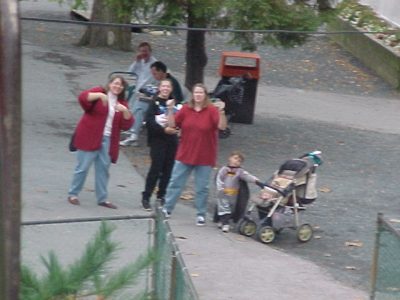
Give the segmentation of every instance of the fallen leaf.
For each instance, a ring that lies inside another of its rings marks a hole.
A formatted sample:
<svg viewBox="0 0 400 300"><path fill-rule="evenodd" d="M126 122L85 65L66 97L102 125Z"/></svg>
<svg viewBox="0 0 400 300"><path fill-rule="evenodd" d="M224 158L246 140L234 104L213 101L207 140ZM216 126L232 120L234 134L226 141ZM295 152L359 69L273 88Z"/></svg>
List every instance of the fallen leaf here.
<svg viewBox="0 0 400 300"><path fill-rule="evenodd" d="M186 237L182 236L175 236L176 239L184 239L182 240L187 239Z"/></svg>
<svg viewBox="0 0 400 300"><path fill-rule="evenodd" d="M328 187L323 187L319 188L319 191L322 192L327 193L331 192L331 189Z"/></svg>
<svg viewBox="0 0 400 300"><path fill-rule="evenodd" d="M239 236L235 238L236 240L240 241L244 241L247 239L243 236Z"/></svg>
<svg viewBox="0 0 400 300"><path fill-rule="evenodd" d="M346 266L345 269L348 270L356 270L358 269L354 266Z"/></svg>
<svg viewBox="0 0 400 300"><path fill-rule="evenodd" d="M363 245L364 244L360 241L349 241L345 242L345 245L351 247L362 247Z"/></svg>
<svg viewBox="0 0 400 300"><path fill-rule="evenodd" d="M197 273L191 273L191 276L194 277L198 277L201 276Z"/></svg>
<svg viewBox="0 0 400 300"><path fill-rule="evenodd" d="M194 198L192 194L186 193L188 194L182 194L180 197L180 199L185 200L190 200Z"/></svg>

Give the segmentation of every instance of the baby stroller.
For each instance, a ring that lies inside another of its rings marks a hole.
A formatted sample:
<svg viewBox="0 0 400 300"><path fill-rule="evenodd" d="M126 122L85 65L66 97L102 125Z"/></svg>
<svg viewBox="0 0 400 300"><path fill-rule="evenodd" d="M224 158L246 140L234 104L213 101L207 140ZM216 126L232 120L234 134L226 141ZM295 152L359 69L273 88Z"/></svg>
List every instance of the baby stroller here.
<svg viewBox="0 0 400 300"><path fill-rule="evenodd" d="M299 158L289 160L282 164L280 167L266 183L258 196L251 199L250 204L244 216L238 223L238 230L240 234L247 236L252 236L256 234L258 239L262 242L267 244L273 242L277 233L286 228L297 230L297 237L300 242L307 242L313 237L313 230L311 225L301 222L299 213L305 210L305 205L312 203L317 198L316 181L317 177L316 170L322 163L320 150L305 154ZM257 208L258 216L258 222L252 216L252 211Z"/></svg>

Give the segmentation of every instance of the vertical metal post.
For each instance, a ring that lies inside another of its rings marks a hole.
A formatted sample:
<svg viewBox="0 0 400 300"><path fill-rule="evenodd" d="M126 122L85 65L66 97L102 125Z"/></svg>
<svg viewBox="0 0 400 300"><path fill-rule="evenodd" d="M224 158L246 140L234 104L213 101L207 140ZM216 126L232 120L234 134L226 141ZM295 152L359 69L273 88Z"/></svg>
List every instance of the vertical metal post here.
<svg viewBox="0 0 400 300"><path fill-rule="evenodd" d="M169 299L171 300L175 300L176 298L176 289L177 281L176 283L177 275L177 258L175 254L175 252L172 253L171 271L171 275L170 273L171 279L170 290L170 294Z"/></svg>
<svg viewBox="0 0 400 300"><path fill-rule="evenodd" d="M14 300L18 299L20 259L20 224L21 216L20 212L21 188L21 66L20 21L19 22L18 0L0 0L0 7L0 279L0 300Z"/></svg>
<svg viewBox="0 0 400 300"><path fill-rule="evenodd" d="M157 294L159 289L159 282L157 278L157 272L160 272L160 267L162 259L163 259L162 254L161 247L163 246L160 237L161 231L160 233L161 227L161 209L157 209L156 211L156 215L154 220L153 237L153 249L156 253L156 259L153 263L152 268L152 274L151 281L152 279L151 288L151 292L154 298Z"/></svg>
<svg viewBox="0 0 400 300"><path fill-rule="evenodd" d="M378 269L379 250L380 244L380 238L381 230L383 215L382 213L378 213L376 230L374 248L373 256L371 270L371 283L370 300L374 300L375 298L376 288L376 284L378 273L377 275Z"/></svg>

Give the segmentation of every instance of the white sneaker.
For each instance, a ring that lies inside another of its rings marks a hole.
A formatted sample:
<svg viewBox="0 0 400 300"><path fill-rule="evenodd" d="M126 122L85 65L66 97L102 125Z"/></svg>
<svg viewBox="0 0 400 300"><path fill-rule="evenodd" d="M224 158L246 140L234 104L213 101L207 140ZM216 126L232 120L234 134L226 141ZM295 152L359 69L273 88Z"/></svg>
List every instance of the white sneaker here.
<svg viewBox="0 0 400 300"><path fill-rule="evenodd" d="M226 224L222 226L222 231L226 233L229 232L230 228L231 227L227 224Z"/></svg>
<svg viewBox="0 0 400 300"><path fill-rule="evenodd" d="M136 134L134 133L131 134L131 135L124 140L119 143L122 146L129 146L136 142L137 140L138 139Z"/></svg>
<svg viewBox="0 0 400 300"><path fill-rule="evenodd" d="M170 213L164 208L162 208L162 213L163 213L165 218L168 219L170 217Z"/></svg>
<svg viewBox="0 0 400 300"><path fill-rule="evenodd" d="M199 226L204 226L205 224L205 218L202 216L197 216L197 220L196 225Z"/></svg>

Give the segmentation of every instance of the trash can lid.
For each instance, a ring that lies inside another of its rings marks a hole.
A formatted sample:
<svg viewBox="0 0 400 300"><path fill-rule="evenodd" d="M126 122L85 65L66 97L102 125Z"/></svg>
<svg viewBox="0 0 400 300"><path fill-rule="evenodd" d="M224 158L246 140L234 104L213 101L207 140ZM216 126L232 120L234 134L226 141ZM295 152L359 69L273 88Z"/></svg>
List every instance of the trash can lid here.
<svg viewBox="0 0 400 300"><path fill-rule="evenodd" d="M257 59L259 60L260 58L259 54L255 53L248 52L230 51L223 51L222 53L222 57L239 57Z"/></svg>
<svg viewBox="0 0 400 300"><path fill-rule="evenodd" d="M219 74L224 77L229 77L248 76L255 79L259 79L260 75L260 56L256 53L245 52L233 51L224 51L222 53L221 60L219 68Z"/></svg>

